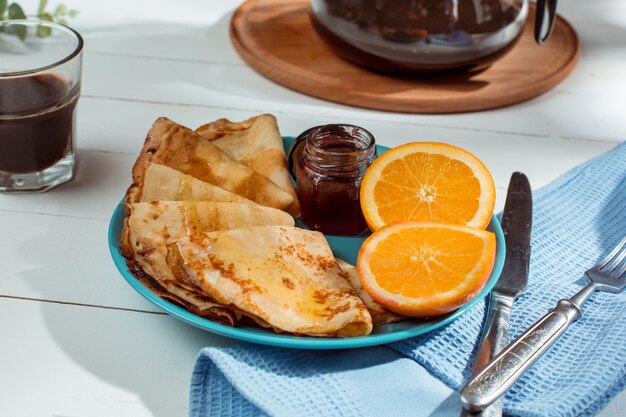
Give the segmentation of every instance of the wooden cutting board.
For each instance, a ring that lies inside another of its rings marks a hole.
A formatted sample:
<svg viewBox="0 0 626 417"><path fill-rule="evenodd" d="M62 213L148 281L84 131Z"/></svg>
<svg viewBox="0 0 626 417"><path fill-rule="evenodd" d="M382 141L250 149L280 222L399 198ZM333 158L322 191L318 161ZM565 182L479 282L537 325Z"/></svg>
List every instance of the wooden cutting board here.
<svg viewBox="0 0 626 417"><path fill-rule="evenodd" d="M552 36L545 45L539 46L534 42L534 4L519 42L510 52L486 70L471 77L398 77L377 73L352 64L335 55L316 33L308 18L308 0L248 0L240 6L233 16L230 29L231 39L237 51L250 66L269 79L294 90L326 100L356 107L407 113L460 113L498 108L529 100L547 91L559 83L573 70L580 56L580 45L576 33L569 23L561 17L557 18Z"/></svg>

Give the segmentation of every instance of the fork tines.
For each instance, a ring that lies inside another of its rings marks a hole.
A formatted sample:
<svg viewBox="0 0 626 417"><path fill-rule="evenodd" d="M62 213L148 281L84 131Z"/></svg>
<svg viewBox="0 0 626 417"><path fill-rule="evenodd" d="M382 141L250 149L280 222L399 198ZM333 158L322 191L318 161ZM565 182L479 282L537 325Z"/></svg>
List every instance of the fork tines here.
<svg viewBox="0 0 626 417"><path fill-rule="evenodd" d="M626 262L619 268L615 274L612 274L620 265L626 258L626 236L621 242L617 244L615 248L599 263L597 267L602 270L606 273L611 274L619 278L626 273Z"/></svg>

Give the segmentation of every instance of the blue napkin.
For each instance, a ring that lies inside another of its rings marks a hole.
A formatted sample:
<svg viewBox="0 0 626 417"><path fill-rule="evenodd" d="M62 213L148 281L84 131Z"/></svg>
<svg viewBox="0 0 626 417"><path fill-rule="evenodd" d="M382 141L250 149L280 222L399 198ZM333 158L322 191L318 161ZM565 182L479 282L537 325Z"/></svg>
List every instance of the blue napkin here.
<svg viewBox="0 0 626 417"><path fill-rule="evenodd" d="M457 415L459 405L457 392L469 377L485 311L485 303L481 302L454 322L429 334L381 347L338 351L307 351L258 346L243 346L231 348L205 348L199 354L192 378L190 396L190 417L219 416L418 416ZM510 337L516 337L554 306L559 298L568 298L581 289L583 272L601 259L626 235L626 143L572 170L534 194L532 245L528 292L516 302L511 318ZM583 316L561 338L505 395L504 411L511 416L592 416L626 386L626 290L618 294L597 293L583 306Z"/></svg>

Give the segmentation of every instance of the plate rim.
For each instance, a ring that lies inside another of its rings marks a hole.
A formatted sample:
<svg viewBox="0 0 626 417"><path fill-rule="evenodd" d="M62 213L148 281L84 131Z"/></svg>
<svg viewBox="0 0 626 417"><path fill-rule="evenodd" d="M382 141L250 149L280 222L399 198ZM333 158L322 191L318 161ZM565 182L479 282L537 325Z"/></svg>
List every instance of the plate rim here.
<svg viewBox="0 0 626 417"><path fill-rule="evenodd" d="M137 280L127 267L126 261L119 249L119 242L116 238L121 231L121 225L125 216L123 202L116 207L109 223L108 232L108 241L110 254L118 271L131 287L150 302L172 316L186 323L218 335L253 343L282 347L308 349L333 349L356 348L379 345L398 341L430 332L451 322L466 312L486 296L493 288L499 278L504 263L505 251L503 233L498 220L494 213L488 228L496 235L496 255L493 268L487 283L478 295L455 311L432 323L418 323L413 327L398 331L372 335L342 338L328 338L301 336L296 336L288 334L270 333L265 329L261 332L244 328L227 326L196 315L183 308L157 296Z"/></svg>

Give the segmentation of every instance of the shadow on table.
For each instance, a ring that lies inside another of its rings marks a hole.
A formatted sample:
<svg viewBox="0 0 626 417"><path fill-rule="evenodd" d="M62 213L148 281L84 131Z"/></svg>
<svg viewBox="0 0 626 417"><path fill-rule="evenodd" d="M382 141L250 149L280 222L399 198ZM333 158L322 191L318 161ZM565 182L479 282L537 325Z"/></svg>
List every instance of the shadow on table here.
<svg viewBox="0 0 626 417"><path fill-rule="evenodd" d="M70 302L88 300L87 303L134 307L143 305L146 310L156 310L146 302L136 301L141 298L121 277L111 262L105 270L97 270L103 263L92 264L96 256L110 259L106 242L106 221L95 227L97 221L68 217L53 223L75 229L64 235L62 239L75 240L71 247L83 247L90 256L80 260L77 254L69 253L56 231L43 227L39 235L21 244L20 255L25 264L37 266L20 272L18 279L28 284L41 299L70 301L69 306L51 302L40 303L40 310L51 338L65 355L88 373L112 387L101 389L106 394L78 392L79 395L89 394L101 401L103 409L128 410L124 414L138 414L145 408L154 417L182 416L187 413L192 368L198 351L205 346L229 346L240 342L210 334L166 315L149 312L126 311L122 309L75 305ZM126 167L125 163L117 162L105 153L78 150L77 178L50 192L63 199L76 200L75 204L83 204L86 217L101 218L102 207L97 207L97 202L107 200L101 193L117 192L110 202L111 213L130 181L130 168L121 175L119 170ZM200 30L187 30L182 26L173 29L156 24L132 27L132 40L137 48L137 55L148 55L143 46L183 43L191 31L199 47L206 46L209 55L204 58L209 61L211 53L217 56L231 45L217 44L216 39L223 43L228 37L226 28L214 26ZM32 207L49 203L48 195L23 196L32 203ZM72 385L59 378L58 390L72 389ZM84 235L93 232L101 233L97 240ZM121 294L119 300L112 301L108 294ZM101 30L103 36L115 29L108 27ZM122 177L127 179L120 185L113 186L110 182L121 181ZM85 59L89 61L89 45ZM174 78L185 74L171 74ZM45 254L34 259L35 254ZM33 251L36 246L43 249ZM51 223L42 220L43 225Z"/></svg>
<svg viewBox="0 0 626 417"><path fill-rule="evenodd" d="M60 216L53 221L47 216L31 216L38 232L19 244L16 261L29 267L18 272L16 279L33 290L28 292L34 297L52 301L33 304L33 308L38 308L50 338L68 358L84 371L71 370L79 375L77 379L97 388L97 392L70 392L77 382L71 382L60 376L52 389L62 392L64 396L88 395L108 410L124 410L123 414L136 415L147 409L149 414L158 417L185 415L188 405L190 379L195 358L199 350L206 346L228 346L238 342L208 333L159 312L129 286L115 268L108 252L105 221ZM97 176L87 175L80 181L70 183L52 192L63 194L66 199L78 198L93 187L99 188ZM106 171L106 167L92 160L89 166L80 169ZM72 253L67 248L81 248L80 253ZM93 376L81 377L83 371Z"/></svg>
<svg viewBox="0 0 626 417"><path fill-rule="evenodd" d="M90 219L60 217L51 222L48 216L33 216L38 232L19 245L16 261L30 267L18 272L16 279L31 288L33 297L53 301L39 303L32 308L39 308L50 338L68 358L85 371L76 371L80 382L82 372L93 375L82 377L89 385L97 387L97 392L70 392L77 382L71 382L60 376L53 388L70 398L74 395L90 395L107 410L124 410L123 414L136 415L147 409L149 414L158 417L185 415L188 405L190 379L195 358L199 350L206 346L227 346L237 343L191 326L161 313L155 314L156 309L143 300L124 280L115 268L108 252L106 234L107 222ZM97 187L97 180L84 178L84 182L74 182L54 190L69 199L77 198L93 187ZM67 248L80 248L80 253L71 253ZM98 164L91 164L87 169L93 169ZM127 311L126 306L139 311ZM93 304L117 307L98 307ZM99 169L107 171L102 165Z"/></svg>
<svg viewBox="0 0 626 417"><path fill-rule="evenodd" d="M453 392L427 417L448 417L455 416L461 412L462 408L462 404L460 400L459 394L457 392Z"/></svg>
<svg viewBox="0 0 626 417"><path fill-rule="evenodd" d="M124 414L141 411L145 406L154 417L186 415L188 404L190 380L195 357L199 350L208 345L214 346L227 345L235 342L215 336L164 315L74 306L61 307L57 304L43 303L41 310L51 336L70 359L96 378L116 387L115 389L105 388L104 392L113 394L101 399L104 408L108 400L112 410L127 410ZM94 391L94 398L103 395ZM138 404L132 403L136 395Z"/></svg>
<svg viewBox="0 0 626 417"><path fill-rule="evenodd" d="M213 335L163 314L154 314L155 310L128 286L110 261L106 240L107 222L95 219L101 218L103 208L97 205L104 200L111 206L103 209L112 212L130 181L130 167L121 174L119 170L126 167L126 161L120 162L105 152L78 151L78 174L75 180L52 191L54 198L48 194L20 196L21 202L35 211L38 205L59 204L54 210L44 210L59 216L51 223L46 216L32 216L33 221L42 224L38 234L21 243L17 261L33 267L19 271L17 279L32 288L37 298L54 302L41 302L38 306L51 338L65 355L97 380L103 381L106 385L90 382L102 392L80 392L76 395L89 395L102 404L102 409L127 410L124 414L136 415L146 408L152 416L165 417L185 415L187 411L192 368L198 351L205 346L228 346L239 342ZM77 213L63 213L64 207L82 205L85 218L71 217ZM54 390L70 390L74 386L61 376ZM151 311L129 311L122 308L97 307L89 304L128 306ZM68 248L81 248L80 254L68 252ZM115 193L110 199L101 193ZM87 305L76 305L82 301ZM70 398L74 393L66 392Z"/></svg>
<svg viewBox="0 0 626 417"><path fill-rule="evenodd" d="M100 399L103 408L114 410L126 410L125 414L138 412L146 408L155 417L186 415L192 369L197 354L204 346L229 346L238 342L208 333L161 313L123 310L119 308L100 307L67 303L42 302L39 308L49 334L66 356L95 378L115 387L92 393L80 392L76 395L89 394ZM31 283L42 299L54 300L57 293L51 289L56 285L69 283L61 278L72 267L71 256L67 256L68 264L45 265L22 272L19 277L26 282ZM84 280L105 279L111 284L115 280L124 281L114 268L107 269L109 276L105 277L97 271L81 271ZM72 385L59 378L59 390L72 389ZM24 247L24 255L28 256L28 245L36 242L27 242ZM139 297L130 287L126 285L128 293ZM102 256L108 256L105 245L102 245ZM93 285L85 284L86 288L93 289ZM132 302L133 307L142 303ZM146 306L146 310L152 310L151 306ZM94 299L93 295L86 298Z"/></svg>

